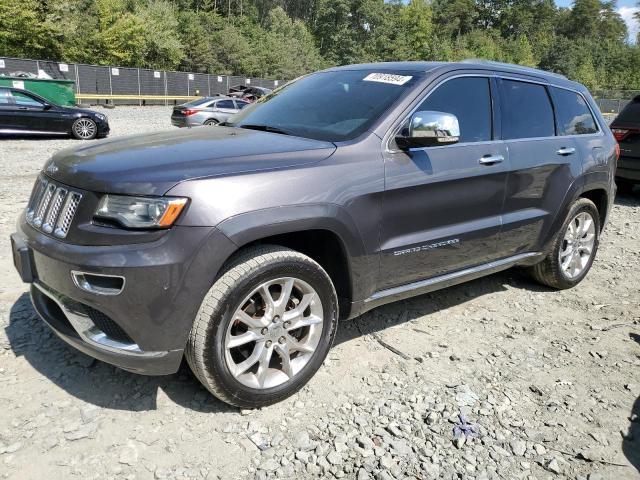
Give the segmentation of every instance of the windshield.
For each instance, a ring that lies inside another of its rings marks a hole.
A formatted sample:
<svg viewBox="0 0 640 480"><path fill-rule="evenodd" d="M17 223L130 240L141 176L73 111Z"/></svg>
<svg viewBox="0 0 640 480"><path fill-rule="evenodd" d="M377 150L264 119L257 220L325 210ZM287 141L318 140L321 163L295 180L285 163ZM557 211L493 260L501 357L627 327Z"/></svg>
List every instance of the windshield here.
<svg viewBox="0 0 640 480"><path fill-rule="evenodd" d="M353 139L365 131L393 104L410 90L416 84L421 72L383 72L372 70L346 70L315 73L301 78L277 90L244 109L231 119L228 125L243 128L251 128L333 142Z"/></svg>

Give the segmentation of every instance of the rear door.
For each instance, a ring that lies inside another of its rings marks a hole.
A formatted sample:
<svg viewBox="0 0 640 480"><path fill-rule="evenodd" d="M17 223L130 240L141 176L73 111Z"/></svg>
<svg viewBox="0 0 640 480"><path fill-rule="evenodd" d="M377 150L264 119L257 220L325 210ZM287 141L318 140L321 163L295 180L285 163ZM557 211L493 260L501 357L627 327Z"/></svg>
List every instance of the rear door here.
<svg viewBox="0 0 640 480"><path fill-rule="evenodd" d="M556 114L558 136L570 137L574 139L579 157L584 171L602 170L607 172L609 168L607 161L607 145L608 141L599 127L585 97L579 92L559 87L549 86Z"/></svg>
<svg viewBox="0 0 640 480"><path fill-rule="evenodd" d="M503 229L499 244L501 257L538 250L574 179L582 173L580 152L574 136L557 136L554 111L549 90L546 85L528 80L512 78L503 78L499 80L500 86L502 133L508 152L511 169L509 176L503 216Z"/></svg>
<svg viewBox="0 0 640 480"><path fill-rule="evenodd" d="M427 95L415 111L437 111L455 114L458 119L461 132L460 142L452 145L412 149L408 151L401 151L392 144L385 154L385 190L381 236L381 269L380 290L488 262L496 257L496 246L501 226L500 215L504 198L508 165L506 149L499 137L492 112L494 83L489 76L463 76L446 80ZM487 163L488 156L497 160L493 163Z"/></svg>
<svg viewBox="0 0 640 480"><path fill-rule="evenodd" d="M229 117L237 112L234 100L230 99L226 99L222 100L218 100L215 105L216 117L220 122L226 121Z"/></svg>

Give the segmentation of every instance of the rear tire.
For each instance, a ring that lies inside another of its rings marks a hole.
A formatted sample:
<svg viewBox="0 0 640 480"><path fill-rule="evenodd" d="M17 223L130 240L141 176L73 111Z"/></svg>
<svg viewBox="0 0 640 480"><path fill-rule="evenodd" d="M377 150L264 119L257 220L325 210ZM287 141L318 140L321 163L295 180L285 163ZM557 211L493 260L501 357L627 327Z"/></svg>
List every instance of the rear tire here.
<svg viewBox="0 0 640 480"><path fill-rule="evenodd" d="M229 261L223 272L205 296L190 333L185 353L187 361L197 378L215 396L226 403L243 408L258 408L276 403L292 395L305 385L322 364L333 342L337 328L338 310L337 296L330 278L318 263L299 252L278 246L257 246L241 252Z"/></svg>
<svg viewBox="0 0 640 480"><path fill-rule="evenodd" d="M529 272L535 280L544 285L558 289L567 289L573 287L582 281L590 269L596 254L599 242L600 232L600 218L596 205L590 200L581 198L572 205L564 222L555 237L550 251L543 261L529 268ZM588 257L585 253L589 250Z"/></svg>
<svg viewBox="0 0 640 480"><path fill-rule="evenodd" d="M209 119L204 122L203 125L208 126L214 126L218 125L219 122L217 120L213 119Z"/></svg>

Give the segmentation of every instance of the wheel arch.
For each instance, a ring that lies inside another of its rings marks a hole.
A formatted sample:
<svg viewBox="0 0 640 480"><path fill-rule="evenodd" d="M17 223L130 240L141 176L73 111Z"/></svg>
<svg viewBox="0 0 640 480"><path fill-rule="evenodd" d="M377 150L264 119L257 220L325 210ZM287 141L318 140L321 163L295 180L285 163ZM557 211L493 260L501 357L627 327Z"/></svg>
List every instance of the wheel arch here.
<svg viewBox="0 0 640 480"><path fill-rule="evenodd" d="M354 281L372 271L358 230L350 216L339 205L312 205L310 206L278 207L237 215L220 223L217 228L237 246L238 251L256 244L271 244L283 246L301 252L316 261L326 270L335 286L340 305L340 316L346 318L349 314L352 301L362 296L367 287L367 282Z"/></svg>
<svg viewBox="0 0 640 480"><path fill-rule="evenodd" d="M575 179L569 187L563 201L560 205L554 216L553 221L544 237L541 250L546 251L553 240L558 230L562 225L573 203L581 198L587 198L595 203L600 215L600 230L604 228L610 208L612 198L610 192L611 187L606 172L589 172Z"/></svg>
<svg viewBox="0 0 640 480"><path fill-rule="evenodd" d="M597 207L600 219L600 230L602 231L606 222L608 214L609 195L606 189L602 187L594 186L581 192L578 198L585 198L591 200Z"/></svg>

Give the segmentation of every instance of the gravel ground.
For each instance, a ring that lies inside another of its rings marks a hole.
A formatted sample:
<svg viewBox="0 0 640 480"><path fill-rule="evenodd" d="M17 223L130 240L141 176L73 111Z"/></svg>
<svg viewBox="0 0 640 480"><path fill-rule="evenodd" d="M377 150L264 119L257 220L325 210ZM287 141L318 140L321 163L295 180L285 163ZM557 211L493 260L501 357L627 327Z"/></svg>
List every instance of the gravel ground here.
<svg viewBox="0 0 640 480"><path fill-rule="evenodd" d="M8 239L42 163L56 150L79 144L72 140L32 140L0 139L0 225L4 248L0 249L0 269L5 273L0 296L0 478L25 479L155 479L278 478L419 479L635 479L640 478L640 275L640 192L618 198L593 269L581 286L565 292L550 291L531 282L521 271L512 270L452 288L377 309L352 322L343 322L328 360L308 386L286 402L257 411L237 411L209 396L185 367L173 377L141 377L94 360L66 346L37 319L12 264ZM169 108L118 108L109 112L113 136L169 128Z"/></svg>

